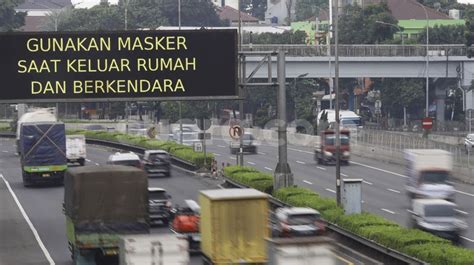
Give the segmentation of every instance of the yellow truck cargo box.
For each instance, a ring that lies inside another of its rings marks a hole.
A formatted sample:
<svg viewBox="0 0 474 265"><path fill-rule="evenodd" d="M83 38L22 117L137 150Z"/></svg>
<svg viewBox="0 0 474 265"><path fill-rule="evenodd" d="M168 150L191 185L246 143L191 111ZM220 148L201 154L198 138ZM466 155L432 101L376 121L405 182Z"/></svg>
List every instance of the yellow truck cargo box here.
<svg viewBox="0 0 474 265"><path fill-rule="evenodd" d="M220 264L263 263L267 261L266 244L266 238L270 236L268 222L268 195L254 189L221 189L219 190L205 190L200 192L199 201L201 208L200 230L201 236L201 248L203 253L215 264Z"/></svg>

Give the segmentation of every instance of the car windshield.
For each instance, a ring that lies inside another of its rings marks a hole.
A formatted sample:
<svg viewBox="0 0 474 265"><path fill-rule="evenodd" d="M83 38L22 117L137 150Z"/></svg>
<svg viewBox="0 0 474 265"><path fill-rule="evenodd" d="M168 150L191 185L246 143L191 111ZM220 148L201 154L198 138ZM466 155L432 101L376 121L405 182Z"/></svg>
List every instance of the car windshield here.
<svg viewBox="0 0 474 265"><path fill-rule="evenodd" d="M166 191L162 190L160 191L150 191L149 194L149 200L167 200L168 198Z"/></svg>
<svg viewBox="0 0 474 265"><path fill-rule="evenodd" d="M327 135L326 137L325 144L328 145L335 145L335 135ZM346 135L341 134L340 137L341 145L348 145L349 143L349 137Z"/></svg>
<svg viewBox="0 0 474 265"><path fill-rule="evenodd" d="M138 167L139 169L140 165L140 161L138 160L121 160L119 161L114 161L113 164L116 165L120 165L129 166Z"/></svg>
<svg viewBox="0 0 474 265"><path fill-rule="evenodd" d="M341 122L343 127L354 126L359 126L361 125L361 121L360 118L344 118L340 120L342 121Z"/></svg>
<svg viewBox="0 0 474 265"><path fill-rule="evenodd" d="M425 216L428 217L452 217L456 215L454 208L452 205L426 205L425 208Z"/></svg>
<svg viewBox="0 0 474 265"><path fill-rule="evenodd" d="M150 154L149 159L151 161L165 161L169 160L169 156L166 154L161 154L157 153L155 154Z"/></svg>
<svg viewBox="0 0 474 265"><path fill-rule="evenodd" d="M294 214L288 216L288 224L291 225L303 225L312 224L319 219L319 216L316 214Z"/></svg>
<svg viewBox="0 0 474 265"><path fill-rule="evenodd" d="M424 171L426 172L421 172L421 177L420 175L421 182L426 183L443 183L448 179L449 175L447 172L443 171Z"/></svg>

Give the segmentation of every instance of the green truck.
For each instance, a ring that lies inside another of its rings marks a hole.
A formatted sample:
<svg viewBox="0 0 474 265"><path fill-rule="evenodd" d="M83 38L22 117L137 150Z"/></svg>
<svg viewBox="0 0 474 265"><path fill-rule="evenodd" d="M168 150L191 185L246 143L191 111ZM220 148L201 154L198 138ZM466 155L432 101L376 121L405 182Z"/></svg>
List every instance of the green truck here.
<svg viewBox="0 0 474 265"><path fill-rule="evenodd" d="M104 264L110 262L118 262L118 249L121 236L133 234L148 234L150 229L148 211L148 177L144 171L133 167L110 165L98 167L94 166L89 166L72 168L67 170L64 182L64 211L66 218L67 237L70 251L75 264Z"/></svg>

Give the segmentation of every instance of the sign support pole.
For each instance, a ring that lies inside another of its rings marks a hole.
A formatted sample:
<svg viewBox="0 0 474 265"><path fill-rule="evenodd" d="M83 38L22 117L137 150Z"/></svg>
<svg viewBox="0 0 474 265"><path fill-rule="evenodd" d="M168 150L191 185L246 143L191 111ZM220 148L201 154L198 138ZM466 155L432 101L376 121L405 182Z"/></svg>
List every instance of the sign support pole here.
<svg viewBox="0 0 474 265"><path fill-rule="evenodd" d="M290 167L287 161L287 128L286 105L286 83L285 60L285 53L281 48L278 52L277 63L278 93L278 97L277 101L278 105L278 163L274 175L274 190L284 187L289 187L293 185L293 175L291 171Z"/></svg>

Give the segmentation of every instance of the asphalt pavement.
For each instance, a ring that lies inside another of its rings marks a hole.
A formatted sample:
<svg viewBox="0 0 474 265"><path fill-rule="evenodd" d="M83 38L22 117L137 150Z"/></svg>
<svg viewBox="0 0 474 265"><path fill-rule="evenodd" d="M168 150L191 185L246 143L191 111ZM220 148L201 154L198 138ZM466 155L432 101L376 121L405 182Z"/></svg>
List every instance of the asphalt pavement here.
<svg viewBox="0 0 474 265"><path fill-rule="evenodd" d="M358 157L352 155L350 166L341 166L341 178L354 178L363 179L362 193L362 210L381 215L402 225L407 226L409 218L408 210L411 206L405 191L405 184L407 179L404 166ZM324 196L336 198L335 176L335 165L318 165L313 159L313 152L312 148L288 145L288 162L294 175L294 180L296 185L312 189ZM457 213L468 222L469 228L462 236L464 245L469 248L474 248L474 186L462 183L453 183L456 190L456 202L459 207ZM255 167L263 172L273 173L278 159L278 149L276 143L261 143L258 147L258 154L244 154L244 165ZM229 142L220 138L213 138L207 145L208 152L214 153L219 166L222 162L236 164L236 155L230 154Z"/></svg>
<svg viewBox="0 0 474 265"><path fill-rule="evenodd" d="M67 245L65 219L62 209L63 197L63 186L46 186L30 188L23 187L20 168L19 157L16 155L14 141L9 139L0 139L0 252L0 264L29 264L33 265L40 264L58 264L73 265ZM191 199L198 201L198 191L208 189L216 189L223 181L200 177L177 168L173 168L171 178L155 178L149 179L149 186L165 188L172 197L174 206L184 205L184 200ZM86 165L92 165L99 166L105 164L109 155L117 151L101 147L88 145ZM336 264L360 264L357 253L336 251ZM151 233L171 233L167 227L154 227ZM200 256L191 256L191 264L202 264Z"/></svg>
<svg viewBox="0 0 474 265"><path fill-rule="evenodd" d="M44 256L50 256L55 264L73 265L67 245L65 217L62 211L63 195L63 186L49 186L29 188L23 187L20 168L19 158L15 153L14 141L9 139L0 139L0 173L9 184L23 209L27 217L38 234L37 239L26 222L8 189L4 180L0 179L0 265L21 264L50 264ZM173 168L171 178L157 178L149 179L149 185L166 189L172 197L173 205L184 205L184 200L192 199L197 201L199 190L216 189L219 181L201 178ZM99 166L105 164L109 155L116 151L88 145L86 165L94 165ZM171 233L167 227L152 228L152 233ZM200 264L200 257L192 257L192 264ZM13 216L4 216L6 212L15 214ZM40 249L40 244L44 245L44 252Z"/></svg>

